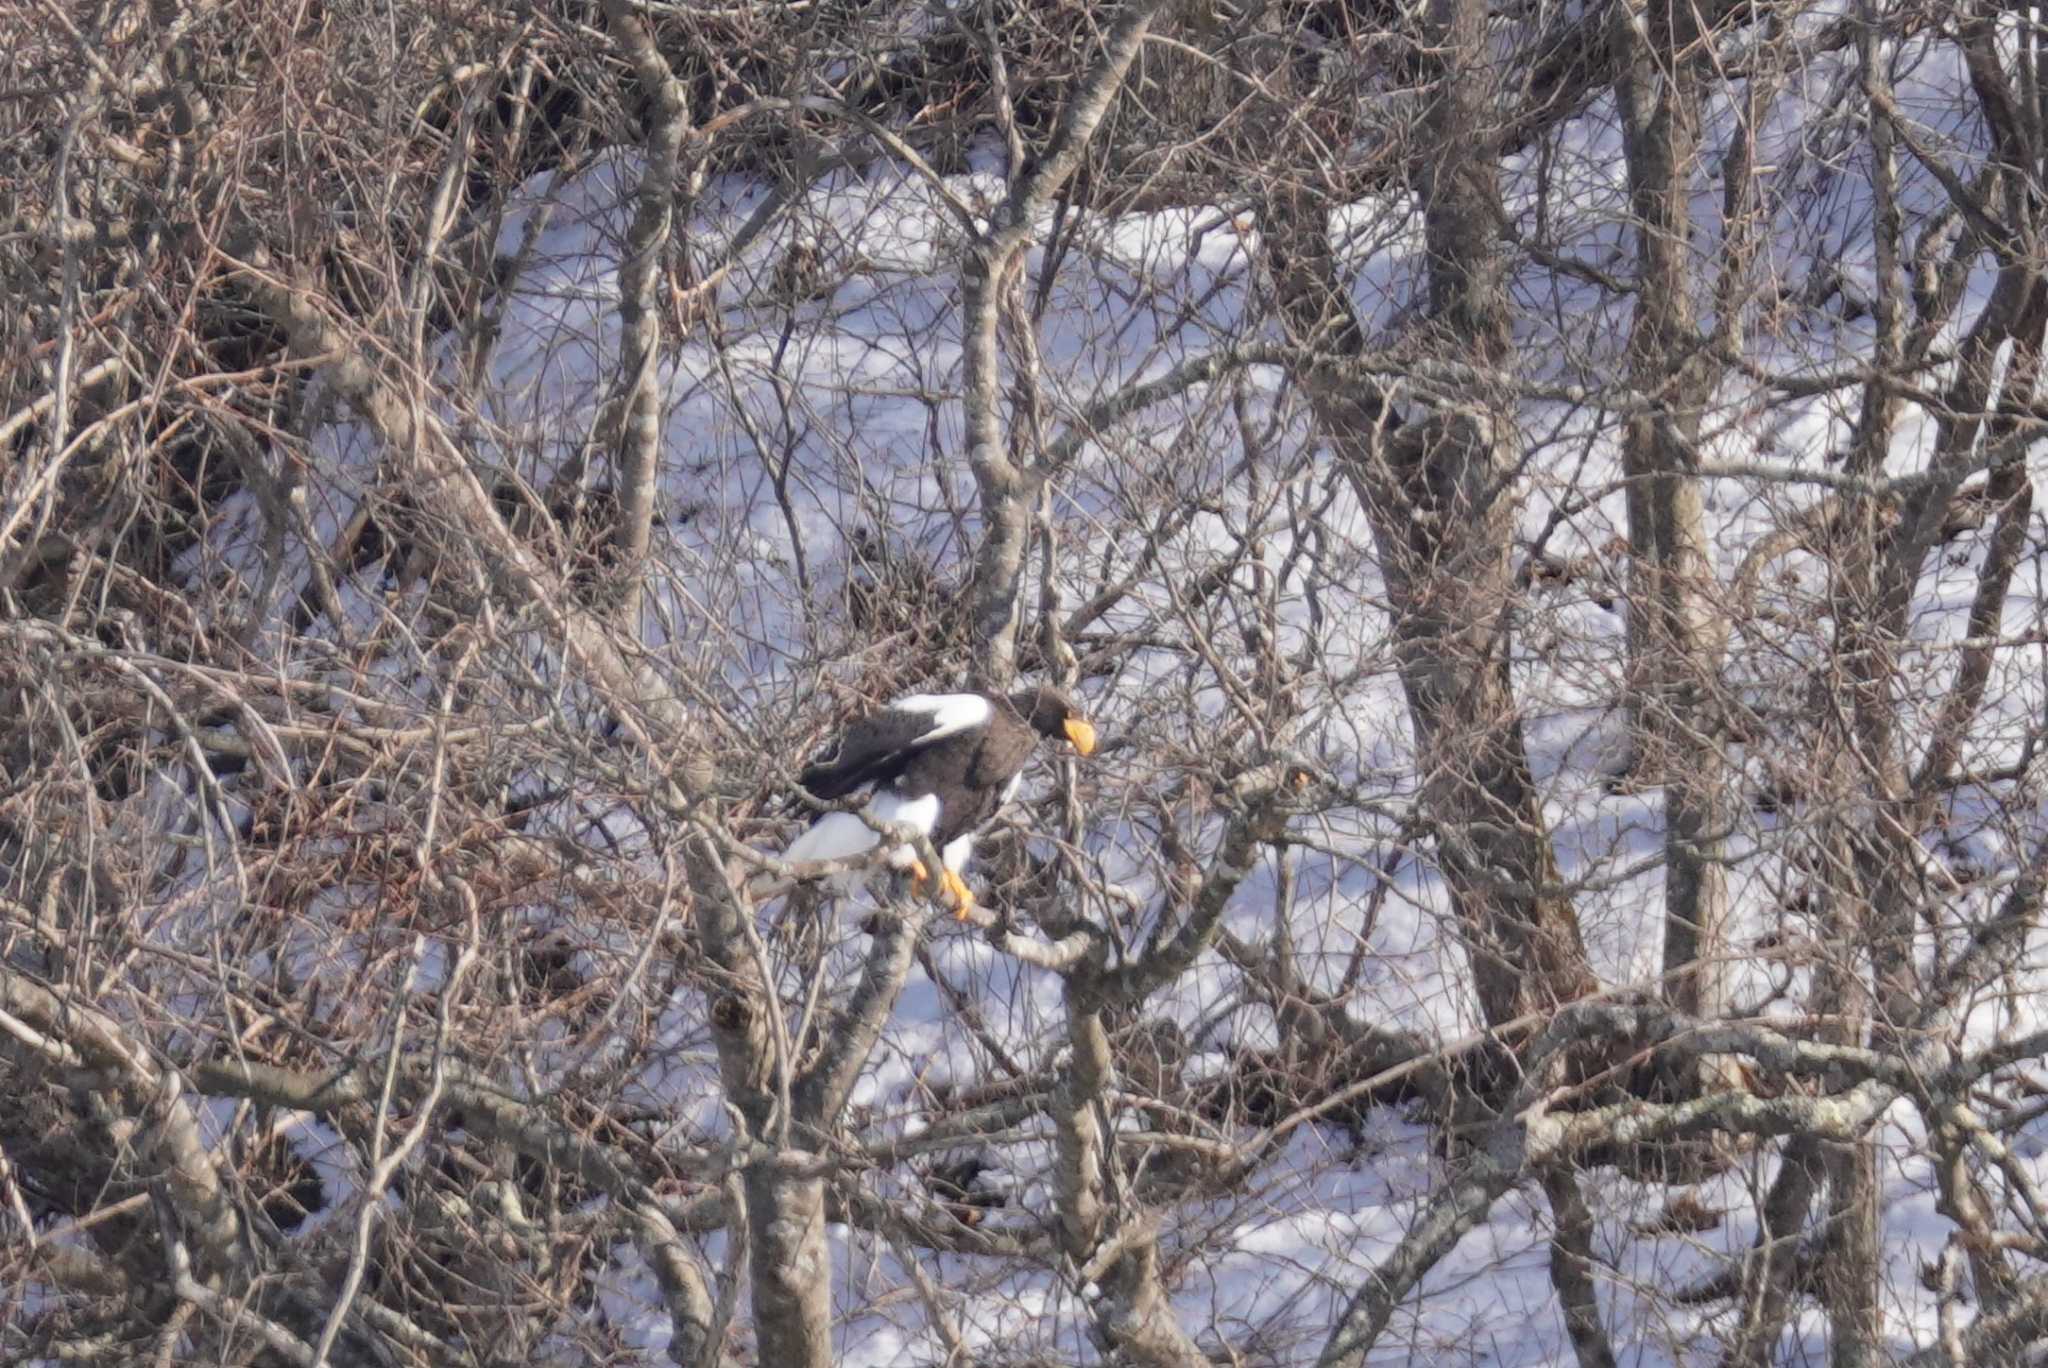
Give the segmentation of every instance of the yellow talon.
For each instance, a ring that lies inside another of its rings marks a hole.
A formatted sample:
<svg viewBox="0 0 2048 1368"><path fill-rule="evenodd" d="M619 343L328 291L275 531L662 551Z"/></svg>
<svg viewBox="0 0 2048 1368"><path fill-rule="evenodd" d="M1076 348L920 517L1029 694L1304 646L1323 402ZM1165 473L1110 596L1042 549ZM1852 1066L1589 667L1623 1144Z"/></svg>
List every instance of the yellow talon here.
<svg viewBox="0 0 2048 1368"><path fill-rule="evenodd" d="M906 869L912 881L912 890L917 897L946 902L954 909L957 919L964 922L969 918L975 904L971 890L954 870L942 866L935 886L928 868L918 859Z"/></svg>
<svg viewBox="0 0 2048 1368"><path fill-rule="evenodd" d="M953 904L957 921L964 922L968 920L974 907L974 901L971 891L957 873L949 868L942 871L941 880L947 897Z"/></svg>

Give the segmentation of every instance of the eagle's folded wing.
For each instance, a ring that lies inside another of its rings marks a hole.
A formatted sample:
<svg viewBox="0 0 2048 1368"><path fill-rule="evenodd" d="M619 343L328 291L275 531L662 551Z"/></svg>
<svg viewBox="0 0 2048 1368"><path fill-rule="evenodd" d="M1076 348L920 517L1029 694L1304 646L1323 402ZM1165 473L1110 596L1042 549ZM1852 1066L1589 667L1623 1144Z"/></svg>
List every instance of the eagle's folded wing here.
<svg viewBox="0 0 2048 1368"><path fill-rule="evenodd" d="M897 700L884 709L850 724L829 749L813 758L799 774L799 783L814 797L827 801L842 798L870 783L886 783L901 773L918 752L949 736L989 722L993 707L988 699L975 693L911 695Z"/></svg>

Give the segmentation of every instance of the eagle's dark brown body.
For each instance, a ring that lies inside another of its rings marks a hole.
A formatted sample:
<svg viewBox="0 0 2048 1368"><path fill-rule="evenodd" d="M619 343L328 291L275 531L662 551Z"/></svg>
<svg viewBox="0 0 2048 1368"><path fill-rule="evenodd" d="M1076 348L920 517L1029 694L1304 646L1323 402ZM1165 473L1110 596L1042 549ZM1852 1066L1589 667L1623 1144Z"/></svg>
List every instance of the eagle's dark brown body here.
<svg viewBox="0 0 2048 1368"><path fill-rule="evenodd" d="M803 788L820 801L835 801L873 786L866 813L877 821L906 824L925 833L941 853L947 887L963 916L971 903L958 876L971 854L972 836L1011 797L1039 737L1068 739L1084 756L1093 748L1094 734L1068 697L1045 686L1006 697L985 693L910 696L850 725L829 749L813 759L798 776ZM852 813L826 813L783 854L795 863L848 857L872 848L880 839L868 824ZM904 845L889 853L888 861L900 868L922 868L912 848Z"/></svg>

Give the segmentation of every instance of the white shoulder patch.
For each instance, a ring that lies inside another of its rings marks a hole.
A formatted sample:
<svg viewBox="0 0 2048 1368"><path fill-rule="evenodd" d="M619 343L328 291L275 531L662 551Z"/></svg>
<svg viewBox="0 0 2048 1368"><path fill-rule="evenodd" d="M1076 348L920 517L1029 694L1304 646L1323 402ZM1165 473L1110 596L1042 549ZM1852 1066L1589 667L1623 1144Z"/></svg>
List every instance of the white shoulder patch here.
<svg viewBox="0 0 2048 1368"><path fill-rule="evenodd" d="M917 744L924 745L986 723L992 716L993 708L989 700L976 693L957 694L916 694L897 699L889 705L892 709L927 714L932 718L931 725L918 739Z"/></svg>

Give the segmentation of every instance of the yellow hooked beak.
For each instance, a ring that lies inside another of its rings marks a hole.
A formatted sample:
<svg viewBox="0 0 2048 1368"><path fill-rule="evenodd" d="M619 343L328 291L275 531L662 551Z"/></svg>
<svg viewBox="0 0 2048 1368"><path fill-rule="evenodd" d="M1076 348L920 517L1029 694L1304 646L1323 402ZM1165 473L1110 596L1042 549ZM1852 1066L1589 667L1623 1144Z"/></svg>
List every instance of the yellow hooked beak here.
<svg viewBox="0 0 2048 1368"><path fill-rule="evenodd" d="M1065 734L1078 753L1084 757L1091 754L1096 744L1096 732L1094 727L1086 721L1079 718L1068 718L1064 723Z"/></svg>

